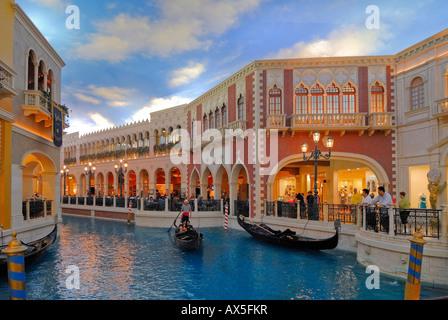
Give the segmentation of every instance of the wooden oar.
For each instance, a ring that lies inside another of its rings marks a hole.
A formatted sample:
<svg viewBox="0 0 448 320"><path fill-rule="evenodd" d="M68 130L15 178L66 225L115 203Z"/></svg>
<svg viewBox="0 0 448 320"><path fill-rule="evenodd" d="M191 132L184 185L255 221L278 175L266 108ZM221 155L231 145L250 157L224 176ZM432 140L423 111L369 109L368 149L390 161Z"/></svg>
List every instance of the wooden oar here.
<svg viewBox="0 0 448 320"><path fill-rule="evenodd" d="M260 228L264 230L272 235L276 235L276 234L266 229L259 224L241 215L240 214L240 218L243 220L246 220L254 224Z"/></svg>
<svg viewBox="0 0 448 320"><path fill-rule="evenodd" d="M170 228L169 228L167 232L171 232L170 231L172 227L175 223L177 220L179 216L182 211L183 210L181 210L175 219L173 223Z"/></svg>

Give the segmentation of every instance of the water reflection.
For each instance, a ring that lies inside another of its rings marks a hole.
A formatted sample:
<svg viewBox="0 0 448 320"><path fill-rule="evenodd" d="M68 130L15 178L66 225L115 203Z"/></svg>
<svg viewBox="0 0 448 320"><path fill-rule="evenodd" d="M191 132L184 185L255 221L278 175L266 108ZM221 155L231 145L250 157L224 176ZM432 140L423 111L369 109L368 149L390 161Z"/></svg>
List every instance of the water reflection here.
<svg viewBox="0 0 448 320"><path fill-rule="evenodd" d="M366 278L365 267L356 262L355 254L337 250L317 252L313 251L295 251L259 242L243 231L230 229L226 231L221 228L203 228L204 238L201 249L196 252L185 252L175 246L173 236L164 229L129 226L125 223L64 216L58 240L36 264L27 267L27 287L29 299L161 299L256 300L260 299L277 300L314 299L318 300L345 299L403 299L405 281L381 274L381 290L368 290L365 285ZM71 265L78 266L80 273L80 289L69 290L65 283L68 276L66 269ZM422 297L447 295L448 291L422 287ZM8 299L7 279L0 279L0 299Z"/></svg>

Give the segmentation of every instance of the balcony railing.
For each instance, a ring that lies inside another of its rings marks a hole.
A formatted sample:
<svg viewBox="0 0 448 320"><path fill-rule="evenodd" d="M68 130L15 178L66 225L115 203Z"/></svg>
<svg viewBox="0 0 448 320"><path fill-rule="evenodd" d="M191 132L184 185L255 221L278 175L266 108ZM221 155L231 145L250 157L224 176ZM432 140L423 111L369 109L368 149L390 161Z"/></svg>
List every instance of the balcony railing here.
<svg viewBox="0 0 448 320"><path fill-rule="evenodd" d="M48 101L43 92L39 91L29 90L25 90L24 93L25 97L25 101L22 107L25 116L35 115L35 121L38 122L45 121L45 126L48 127L52 125L52 116L51 101Z"/></svg>
<svg viewBox="0 0 448 320"><path fill-rule="evenodd" d="M393 127L392 120L393 113L385 112L381 113L371 113L369 116L369 135L371 135L377 130L384 130L386 135L390 133L390 132Z"/></svg>
<svg viewBox="0 0 448 320"><path fill-rule="evenodd" d="M447 98L440 100L436 101L436 105L433 114L435 117L440 118L446 122L448 119L448 96Z"/></svg>
<svg viewBox="0 0 448 320"><path fill-rule="evenodd" d="M14 89L14 84L13 80L16 75L16 74L13 69L8 66L7 64L0 60L0 100L1 98L17 96L18 92Z"/></svg>
<svg viewBox="0 0 448 320"><path fill-rule="evenodd" d="M245 131L247 126L247 121L245 120L237 120L232 122L227 125L227 129L237 130L238 129L242 129L240 130Z"/></svg>
<svg viewBox="0 0 448 320"><path fill-rule="evenodd" d="M267 120L266 127L269 128L277 129L281 129L286 127L286 115L284 114L272 114L274 115L269 115L267 116Z"/></svg>
<svg viewBox="0 0 448 320"><path fill-rule="evenodd" d="M365 118L366 114L362 113L349 113L345 114L296 114L292 115L291 120L291 128L297 129L303 126L321 126L333 128L344 127L365 127Z"/></svg>

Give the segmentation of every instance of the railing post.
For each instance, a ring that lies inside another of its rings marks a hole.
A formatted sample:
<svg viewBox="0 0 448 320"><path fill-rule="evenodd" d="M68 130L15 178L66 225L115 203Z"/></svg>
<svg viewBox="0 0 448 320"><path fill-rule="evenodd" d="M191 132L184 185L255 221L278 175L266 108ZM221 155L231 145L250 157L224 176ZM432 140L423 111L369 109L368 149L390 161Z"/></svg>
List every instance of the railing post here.
<svg viewBox="0 0 448 320"><path fill-rule="evenodd" d="M357 227L362 227L361 223L362 219L362 213L360 209L361 208L359 204L357 204L355 205L356 211L356 223Z"/></svg>
<svg viewBox="0 0 448 320"><path fill-rule="evenodd" d="M115 209L116 205L116 198L118 197L114 196L113 199L113 206Z"/></svg>
<svg viewBox="0 0 448 320"><path fill-rule="evenodd" d="M301 203L299 199L296 203L297 203L297 211L296 209L297 213L297 219L299 220L301 219L300 214L300 205Z"/></svg>
<svg viewBox="0 0 448 320"><path fill-rule="evenodd" d="M164 199L165 203L165 213L168 213L169 211L168 205L169 205L168 197L167 197Z"/></svg>
<svg viewBox="0 0 448 320"><path fill-rule="evenodd" d="M447 236L447 206L446 204L442 204L441 207L442 207L441 216L439 217L440 221L441 231L441 236L442 238L446 238Z"/></svg>
<svg viewBox="0 0 448 320"><path fill-rule="evenodd" d="M367 230L366 225L367 225L366 220L366 210L367 206L363 205L362 208L362 218L363 216L362 223L362 230L365 231Z"/></svg>
<svg viewBox="0 0 448 320"><path fill-rule="evenodd" d="M32 200L27 200L26 203L26 220L29 221L30 219L30 201Z"/></svg>
<svg viewBox="0 0 448 320"><path fill-rule="evenodd" d="M395 225L394 210L394 206L395 205L391 204L389 206L389 230L388 234L391 236L394 236Z"/></svg>
<svg viewBox="0 0 448 320"><path fill-rule="evenodd" d="M274 203L274 217L278 217L278 200L275 200Z"/></svg>
<svg viewBox="0 0 448 320"><path fill-rule="evenodd" d="M198 211L198 199L196 198L194 198L194 212L197 213Z"/></svg>
<svg viewBox="0 0 448 320"><path fill-rule="evenodd" d="M324 222L328 222L328 202L326 201L324 201Z"/></svg>

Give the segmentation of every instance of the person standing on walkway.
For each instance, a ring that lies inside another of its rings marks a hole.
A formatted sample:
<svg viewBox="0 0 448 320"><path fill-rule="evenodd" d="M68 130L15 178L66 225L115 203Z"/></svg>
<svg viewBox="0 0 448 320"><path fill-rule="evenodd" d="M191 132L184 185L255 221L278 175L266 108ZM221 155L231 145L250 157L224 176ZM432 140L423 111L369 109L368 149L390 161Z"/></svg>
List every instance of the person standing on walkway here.
<svg viewBox="0 0 448 320"><path fill-rule="evenodd" d="M351 204L354 205L359 204L357 203L362 202L362 197L360 193L359 194L357 188L355 188L353 189L354 193L352 197Z"/></svg>

